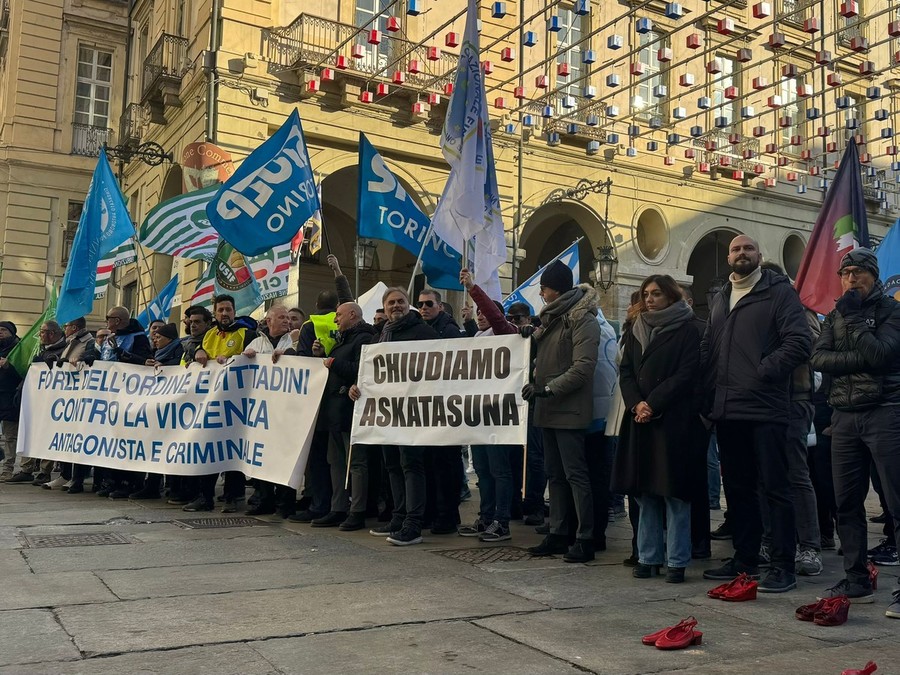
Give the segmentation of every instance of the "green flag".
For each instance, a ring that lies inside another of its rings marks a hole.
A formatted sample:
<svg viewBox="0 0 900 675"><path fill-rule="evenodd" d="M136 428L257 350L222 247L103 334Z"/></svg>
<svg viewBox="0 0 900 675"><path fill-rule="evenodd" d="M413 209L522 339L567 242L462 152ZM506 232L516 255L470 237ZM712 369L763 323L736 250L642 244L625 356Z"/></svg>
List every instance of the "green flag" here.
<svg viewBox="0 0 900 675"><path fill-rule="evenodd" d="M7 358L8 362L24 380L28 369L40 348L40 338L39 333L41 325L50 320L54 320L56 316L57 298L57 292L55 284L51 290L49 306L34 325L27 332L10 352Z"/></svg>

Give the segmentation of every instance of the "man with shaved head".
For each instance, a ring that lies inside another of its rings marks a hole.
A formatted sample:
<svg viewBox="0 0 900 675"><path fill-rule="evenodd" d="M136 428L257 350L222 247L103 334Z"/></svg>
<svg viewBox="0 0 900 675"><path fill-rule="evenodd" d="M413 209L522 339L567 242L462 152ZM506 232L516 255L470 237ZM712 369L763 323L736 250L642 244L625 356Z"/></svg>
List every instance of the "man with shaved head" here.
<svg viewBox="0 0 900 675"><path fill-rule="evenodd" d="M723 479L733 531L734 555L722 567L705 571L704 578L729 580L744 572L755 577L759 575L759 555L762 533L758 488L761 484L772 521L771 568L757 589L761 592L784 592L795 588L795 522L786 448L790 406L790 383L793 370L810 358L813 340L798 296L787 277L759 268L762 257L756 240L742 234L731 241L727 261L732 271L727 284L712 299L709 318L701 346L701 361L709 377L711 408L706 412L716 425Z"/></svg>
<svg viewBox="0 0 900 675"><path fill-rule="evenodd" d="M330 511L325 516L312 520L312 527L329 527L336 526L345 531L364 529L368 492L368 469L366 448L360 447L355 450L350 458L350 469L352 501L345 488L353 407L353 403L348 396L349 388L356 383L362 346L375 341L376 329L364 321L362 308L356 302L346 302L338 306L335 315L335 322L339 330L337 343L326 358L324 348L316 341L313 345L313 356L324 357L324 364L330 370L320 410L329 434L327 457L331 475L332 497Z"/></svg>

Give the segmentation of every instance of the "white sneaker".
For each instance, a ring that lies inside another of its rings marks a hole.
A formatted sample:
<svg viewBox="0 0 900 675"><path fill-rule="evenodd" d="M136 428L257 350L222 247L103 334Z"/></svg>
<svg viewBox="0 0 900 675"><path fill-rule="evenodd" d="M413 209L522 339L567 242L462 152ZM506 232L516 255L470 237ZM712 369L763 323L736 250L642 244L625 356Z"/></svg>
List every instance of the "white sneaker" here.
<svg viewBox="0 0 900 675"><path fill-rule="evenodd" d="M795 556L796 571L798 575L811 576L818 576L823 570L824 566L820 555L816 550L808 548L798 548Z"/></svg>
<svg viewBox="0 0 900 675"><path fill-rule="evenodd" d="M62 487L68 483L62 476L60 476L46 483L42 484L41 488L48 489L58 489Z"/></svg>
<svg viewBox="0 0 900 675"><path fill-rule="evenodd" d="M72 480L68 480L63 487L66 491L67 490L74 485L74 481Z"/></svg>

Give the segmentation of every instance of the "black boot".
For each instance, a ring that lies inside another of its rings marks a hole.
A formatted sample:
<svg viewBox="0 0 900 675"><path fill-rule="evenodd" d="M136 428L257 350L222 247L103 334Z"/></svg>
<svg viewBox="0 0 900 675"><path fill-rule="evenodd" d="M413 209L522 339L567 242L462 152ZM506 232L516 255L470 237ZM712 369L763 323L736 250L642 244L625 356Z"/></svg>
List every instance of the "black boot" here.
<svg viewBox="0 0 900 675"><path fill-rule="evenodd" d="M565 553L567 549L564 536L548 534L539 545L527 549L530 554L534 556L545 556Z"/></svg>

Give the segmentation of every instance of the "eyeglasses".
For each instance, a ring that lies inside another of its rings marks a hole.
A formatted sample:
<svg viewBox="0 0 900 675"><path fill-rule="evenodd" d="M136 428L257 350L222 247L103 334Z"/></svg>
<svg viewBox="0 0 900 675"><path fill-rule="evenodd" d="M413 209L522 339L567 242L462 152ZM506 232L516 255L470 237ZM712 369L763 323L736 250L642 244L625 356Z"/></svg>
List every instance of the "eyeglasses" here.
<svg viewBox="0 0 900 675"><path fill-rule="evenodd" d="M510 315L506 315L506 319L511 322L516 322L521 321L527 318L529 318L523 315L519 315L511 314Z"/></svg>
<svg viewBox="0 0 900 675"><path fill-rule="evenodd" d="M859 278L870 271L863 268L844 268L837 273L843 278L848 278L853 275L855 278Z"/></svg>
<svg viewBox="0 0 900 675"><path fill-rule="evenodd" d="M428 300L424 301L419 301L416 306L420 309L421 309L425 307L431 308L435 306L436 302L431 300Z"/></svg>
<svg viewBox="0 0 900 675"><path fill-rule="evenodd" d="M119 318L115 316L112 316L108 315L105 317L107 321L116 320L117 322Z"/></svg>

